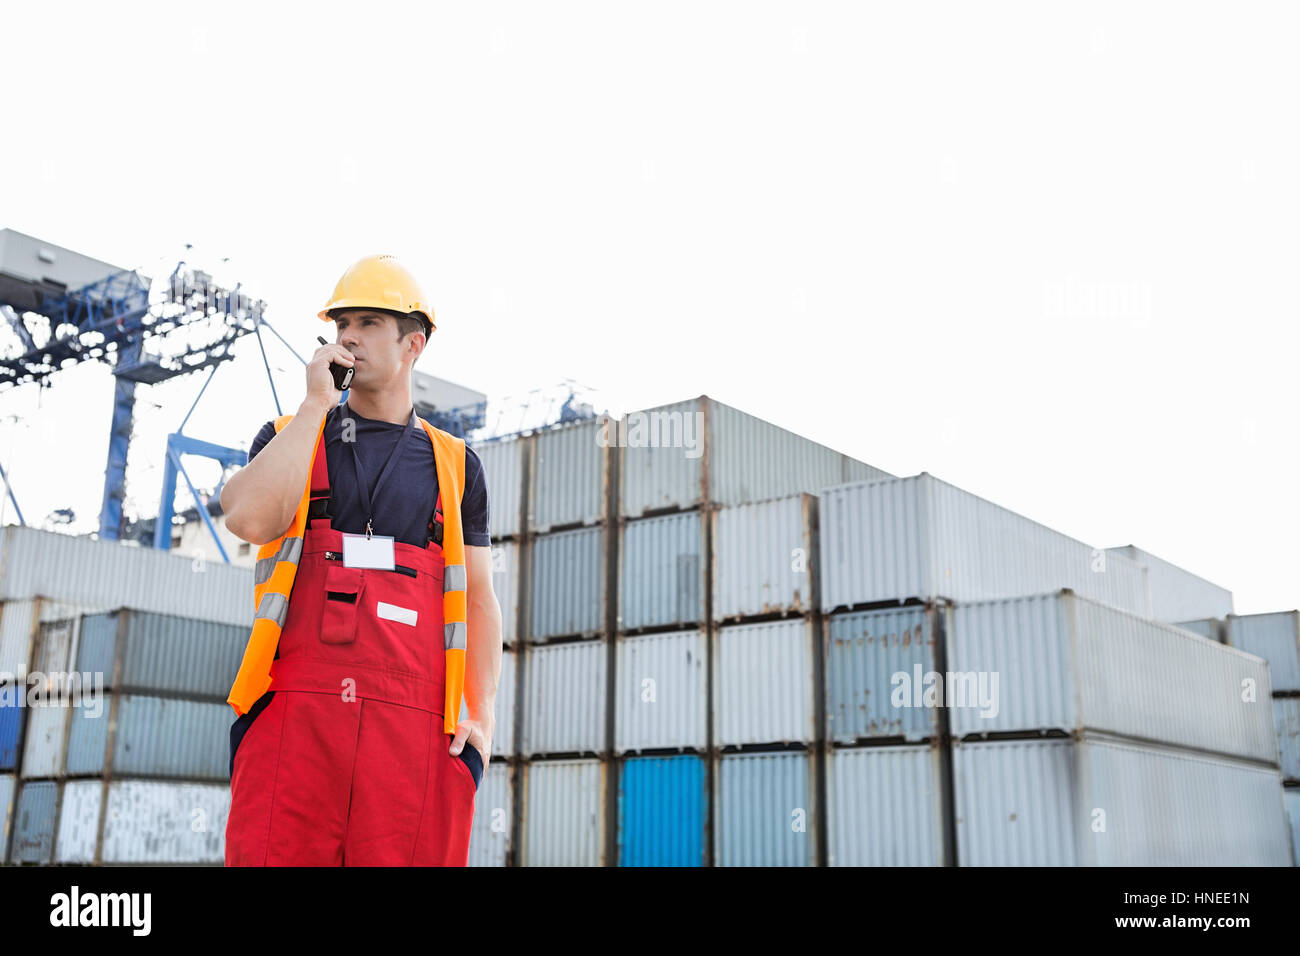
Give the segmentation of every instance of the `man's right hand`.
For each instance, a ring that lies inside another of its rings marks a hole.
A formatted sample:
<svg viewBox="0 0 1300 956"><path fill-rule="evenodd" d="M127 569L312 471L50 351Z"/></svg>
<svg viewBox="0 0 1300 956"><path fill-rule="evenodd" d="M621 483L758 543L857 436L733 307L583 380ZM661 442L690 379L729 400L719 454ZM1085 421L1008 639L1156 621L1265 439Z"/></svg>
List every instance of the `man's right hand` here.
<svg viewBox="0 0 1300 956"><path fill-rule="evenodd" d="M343 392L335 387L333 377L329 367L331 361L349 367L354 365L354 357L348 350L335 343L319 346L306 368L306 398L326 408L338 403Z"/></svg>

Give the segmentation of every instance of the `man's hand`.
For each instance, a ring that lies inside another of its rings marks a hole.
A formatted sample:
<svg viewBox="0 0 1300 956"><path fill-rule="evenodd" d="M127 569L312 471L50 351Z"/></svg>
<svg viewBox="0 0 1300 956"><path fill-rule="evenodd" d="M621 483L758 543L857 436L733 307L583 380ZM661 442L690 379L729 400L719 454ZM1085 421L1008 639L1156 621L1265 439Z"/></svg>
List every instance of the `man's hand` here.
<svg viewBox="0 0 1300 956"><path fill-rule="evenodd" d="M466 740L478 750L482 758L485 772L489 761L490 746L492 734L492 728L485 728L481 722L467 719L459 722L448 752L453 756L460 755Z"/></svg>

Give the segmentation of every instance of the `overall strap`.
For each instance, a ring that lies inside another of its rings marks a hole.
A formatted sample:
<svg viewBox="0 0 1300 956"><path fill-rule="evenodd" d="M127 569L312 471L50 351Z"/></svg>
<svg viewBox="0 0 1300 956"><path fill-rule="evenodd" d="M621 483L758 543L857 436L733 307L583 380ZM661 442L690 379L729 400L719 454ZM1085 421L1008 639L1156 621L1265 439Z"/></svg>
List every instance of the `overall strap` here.
<svg viewBox="0 0 1300 956"><path fill-rule="evenodd" d="M324 432L322 428L312 463L311 486L307 523L309 527L313 519L320 518L329 519L330 486Z"/></svg>

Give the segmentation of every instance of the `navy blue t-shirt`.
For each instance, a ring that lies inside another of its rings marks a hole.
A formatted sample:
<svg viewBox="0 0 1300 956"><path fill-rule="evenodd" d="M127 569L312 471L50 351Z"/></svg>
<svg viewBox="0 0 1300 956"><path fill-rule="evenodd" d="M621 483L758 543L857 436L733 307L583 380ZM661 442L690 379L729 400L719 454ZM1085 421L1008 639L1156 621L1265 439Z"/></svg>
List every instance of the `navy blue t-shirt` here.
<svg viewBox="0 0 1300 956"><path fill-rule="evenodd" d="M417 424L414 436L407 434L377 501L372 492L396 442L411 426L365 418L348 407L355 424L354 445L371 493L374 510L373 534L393 536L396 541L426 548L429 522L437 500L438 485L432 444L425 430ZM324 435L331 494L329 508L331 528L346 533L364 534L366 521L351 450L342 440L342 405L336 405L326 416ZM461 511L464 543L469 546L490 546L487 483L480 459L467 444ZM273 421L268 421L258 432L248 453L249 462L276 434Z"/></svg>

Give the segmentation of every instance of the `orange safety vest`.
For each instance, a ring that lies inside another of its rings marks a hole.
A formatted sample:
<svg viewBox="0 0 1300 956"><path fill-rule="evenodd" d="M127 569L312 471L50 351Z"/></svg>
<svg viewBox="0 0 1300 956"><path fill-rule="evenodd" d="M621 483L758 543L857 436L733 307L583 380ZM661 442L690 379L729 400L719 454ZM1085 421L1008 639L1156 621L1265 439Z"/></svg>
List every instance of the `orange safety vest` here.
<svg viewBox="0 0 1300 956"><path fill-rule="evenodd" d="M461 513L461 502L465 477L465 441L419 419L434 447L437 479L442 496L444 577L443 590L445 665L445 731L454 735L461 711L467 648L467 583ZM292 588L302 550L310 501L312 466L291 526L278 538L259 547L254 586L255 618L252 631L227 701L241 717L271 686L270 670L287 613ZM294 416L284 414L273 421L277 434ZM313 465L325 423L323 418L313 448Z"/></svg>

